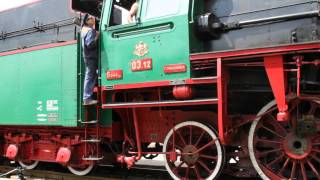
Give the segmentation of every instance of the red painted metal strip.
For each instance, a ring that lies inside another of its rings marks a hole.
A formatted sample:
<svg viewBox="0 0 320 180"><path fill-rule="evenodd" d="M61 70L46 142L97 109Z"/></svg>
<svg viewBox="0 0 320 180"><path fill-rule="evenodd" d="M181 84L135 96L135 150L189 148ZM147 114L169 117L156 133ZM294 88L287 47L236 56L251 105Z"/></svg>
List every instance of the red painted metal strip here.
<svg viewBox="0 0 320 180"><path fill-rule="evenodd" d="M218 103L218 99L205 99L203 100L193 100L177 101L173 101L147 102L143 102L125 103L120 103L108 104L102 105L102 109L118 109L135 108L154 107L164 107L183 106L204 105L212 104L216 104Z"/></svg>
<svg viewBox="0 0 320 180"><path fill-rule="evenodd" d="M236 58L249 56L256 55L269 54L284 53L292 51L300 51L305 50L316 49L320 50L320 43L312 43L310 44L302 44L290 45L273 47L269 47L253 49L238 50L232 51L215 52L209 53L193 54L190 56L190 60L192 61L209 59L226 58Z"/></svg>
<svg viewBox="0 0 320 180"><path fill-rule="evenodd" d="M113 90L131 89L144 88L153 87L170 86L170 81L159 81L157 82L147 82L143 83L129 84L123 84L115 85L113 86ZM105 87L104 89L106 89Z"/></svg>
<svg viewBox="0 0 320 180"><path fill-rule="evenodd" d="M186 84L190 85L195 84L212 84L217 83L217 77L210 77L208 78L198 78L186 79Z"/></svg>
<svg viewBox="0 0 320 180"><path fill-rule="evenodd" d="M227 73L226 68L224 68L221 57L220 59L219 57L217 60L217 85L218 105L218 129L219 139L221 140L222 144L227 144L228 142L227 136L226 132L228 127L229 129L230 122L228 118L228 114L227 105L228 105L227 100L227 89L226 78L228 77L226 73Z"/></svg>
<svg viewBox="0 0 320 180"><path fill-rule="evenodd" d="M69 45L74 44L78 43L77 42L77 40L71 40L73 41L68 41L59 43L55 43L43 45L31 47L29 48L16 50L4 52L0 53L0 57L2 56L6 56L16 54L22 53L29 52L37 50L47 49L56 47Z"/></svg>
<svg viewBox="0 0 320 180"><path fill-rule="evenodd" d="M114 85L112 89L110 89L106 87L102 87L102 90L117 90L132 89L145 88L156 87L171 86L175 86L173 85L172 85L170 80L165 80L167 81L148 82L132 84L124 84ZM185 82L186 85L201 84L212 84L217 82L217 78L215 77L211 77L213 78L202 78L196 79L198 78L190 79L186 79Z"/></svg>

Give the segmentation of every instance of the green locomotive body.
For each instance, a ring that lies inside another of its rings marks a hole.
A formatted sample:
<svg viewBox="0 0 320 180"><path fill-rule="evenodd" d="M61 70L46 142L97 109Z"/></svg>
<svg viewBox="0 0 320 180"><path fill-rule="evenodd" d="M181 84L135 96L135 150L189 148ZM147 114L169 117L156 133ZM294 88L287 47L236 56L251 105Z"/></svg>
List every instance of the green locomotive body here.
<svg viewBox="0 0 320 180"><path fill-rule="evenodd" d="M49 47L45 49L34 50L27 52L16 53L16 54L0 56L1 76L2 78L0 86L2 97L0 104L1 109L0 122L1 125L23 125L70 126L77 126L77 121L79 117L79 87L78 83L80 80L78 75L79 71L78 66L79 60L77 51L78 47L76 43L63 46Z"/></svg>
<svg viewBox="0 0 320 180"><path fill-rule="evenodd" d="M1 110L0 119L0 125L37 126L52 126L75 127L80 126L79 121L83 120L82 91L83 65L81 55L80 45L76 40L63 43L58 43L47 45L37 46L23 50L11 51L0 53L0 62L1 70L0 74L2 78L0 86L2 97L0 103ZM101 125L110 125L111 121L110 114L106 109Z"/></svg>

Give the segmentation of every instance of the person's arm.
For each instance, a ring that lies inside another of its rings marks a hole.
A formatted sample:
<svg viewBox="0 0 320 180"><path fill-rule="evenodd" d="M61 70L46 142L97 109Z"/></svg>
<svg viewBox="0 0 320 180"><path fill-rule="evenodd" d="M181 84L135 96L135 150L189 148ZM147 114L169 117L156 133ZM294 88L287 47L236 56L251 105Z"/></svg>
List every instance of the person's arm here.
<svg viewBox="0 0 320 180"><path fill-rule="evenodd" d="M133 17L137 15L138 9L139 7L137 2L135 2L132 6L129 12L128 19L127 17L128 23L133 23Z"/></svg>
<svg viewBox="0 0 320 180"><path fill-rule="evenodd" d="M95 48L97 44L97 41L99 37L99 32L94 31L96 30L90 29L92 30L89 30L86 36L85 40L85 44L88 48L92 49L90 48Z"/></svg>

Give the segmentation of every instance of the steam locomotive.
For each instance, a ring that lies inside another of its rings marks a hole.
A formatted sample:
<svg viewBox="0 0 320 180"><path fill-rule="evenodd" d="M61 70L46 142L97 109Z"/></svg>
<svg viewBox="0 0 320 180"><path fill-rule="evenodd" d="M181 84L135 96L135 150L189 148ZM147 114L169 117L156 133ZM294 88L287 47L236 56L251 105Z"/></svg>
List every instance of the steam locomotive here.
<svg viewBox="0 0 320 180"><path fill-rule="evenodd" d="M319 0L204 0L138 0L139 8L133 24L125 21L134 0L41 0L16 9L0 12L0 53L1 81L0 122L1 154L28 169L36 168L39 161L59 163L67 167L73 174L82 175L89 174L95 165L108 164L123 164L130 168L142 159L152 159L162 156L165 167L173 179L217 179L222 172L236 177L260 177L264 179L320 179L320 63ZM99 49L99 75L94 92L99 103L95 106L82 106L82 92L84 68L81 45L79 24L85 12L96 17L96 29L100 30Z"/></svg>

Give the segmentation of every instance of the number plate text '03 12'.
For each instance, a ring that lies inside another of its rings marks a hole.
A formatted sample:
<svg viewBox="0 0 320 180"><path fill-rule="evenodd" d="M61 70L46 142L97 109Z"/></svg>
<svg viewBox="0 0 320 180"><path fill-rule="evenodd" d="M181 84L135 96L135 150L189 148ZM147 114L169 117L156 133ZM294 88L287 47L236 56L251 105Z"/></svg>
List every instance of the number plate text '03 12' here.
<svg viewBox="0 0 320 180"><path fill-rule="evenodd" d="M152 68L152 59L150 58L148 58L146 59L132 60L131 65L131 69L133 72L138 71L142 71L151 70Z"/></svg>

